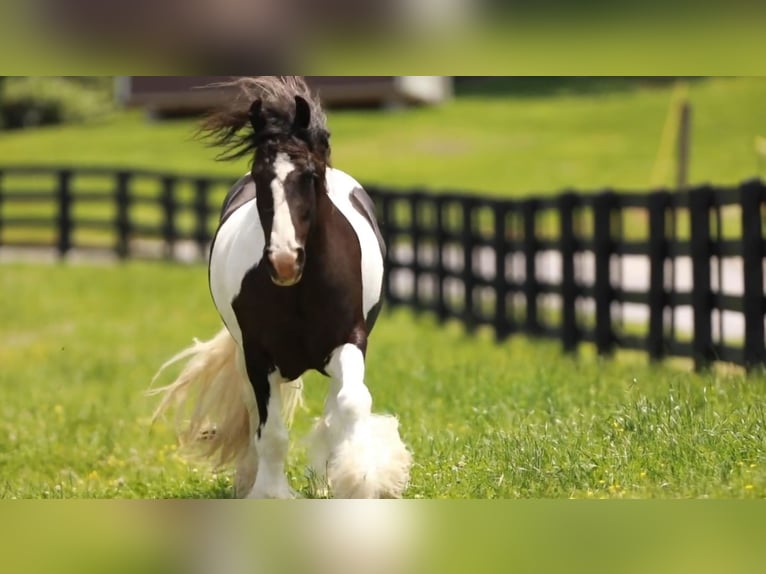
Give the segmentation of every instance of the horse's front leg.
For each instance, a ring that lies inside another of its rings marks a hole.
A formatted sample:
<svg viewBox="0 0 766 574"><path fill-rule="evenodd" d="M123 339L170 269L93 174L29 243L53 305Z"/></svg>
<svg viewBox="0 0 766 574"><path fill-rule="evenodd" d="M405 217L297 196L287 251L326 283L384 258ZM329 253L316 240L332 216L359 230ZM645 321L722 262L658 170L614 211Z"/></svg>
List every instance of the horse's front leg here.
<svg viewBox="0 0 766 574"><path fill-rule="evenodd" d="M294 496L289 486L285 472L285 463L288 451L288 432L281 409L281 385L286 381L276 369L270 372L256 364L246 356L247 371L253 388L258 416L256 425L252 425L254 447L257 458L257 469L254 483L246 497L251 498L290 498Z"/></svg>
<svg viewBox="0 0 766 574"><path fill-rule="evenodd" d="M365 372L364 354L361 348L354 344L345 344L333 350L324 370L331 376L330 390L326 401L324 415L318 422L313 434L313 448L312 465L319 474L325 476L334 496L340 498L381 498L400 497L408 481L411 455L399 437L397 419L389 415L373 415L371 411L372 399L364 380Z"/></svg>

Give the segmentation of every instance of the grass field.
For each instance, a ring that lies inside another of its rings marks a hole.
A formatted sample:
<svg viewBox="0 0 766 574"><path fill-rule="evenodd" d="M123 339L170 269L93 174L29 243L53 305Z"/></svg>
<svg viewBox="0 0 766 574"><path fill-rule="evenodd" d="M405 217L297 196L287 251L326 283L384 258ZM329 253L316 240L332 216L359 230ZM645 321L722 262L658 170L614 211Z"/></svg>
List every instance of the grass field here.
<svg viewBox="0 0 766 574"><path fill-rule="evenodd" d="M363 111L332 111L329 115L335 166L353 174L361 182L490 193L498 195L519 195L557 192L566 187L594 190L604 187L646 189L650 184L671 99L672 86L635 80L595 79L546 80L542 79L510 80L511 91L503 90L466 93L449 103L431 108L398 110L387 113ZM4 164L34 163L159 169L173 172L238 176L247 166L213 162L214 153L193 139L196 122L187 120L148 123L138 111L116 114L111 120L89 125L46 128L10 133L0 133L0 157ZM756 136L766 136L766 78L715 78L689 81L689 95L693 108L693 121L690 178L691 182L735 183L765 171L765 165L759 167L754 145ZM665 183L672 184L672 172L667 172Z"/></svg>
<svg viewBox="0 0 766 574"><path fill-rule="evenodd" d="M413 498L629 498L668 497L763 498L766 494L765 418L766 378L717 373L695 375L682 370L647 365L644 359L627 354L606 362L586 352L578 359L561 356L558 345L521 338L496 346L488 336L469 337L456 325L439 326L429 318L400 312L384 314L371 340L367 376L377 410L397 413L416 462L407 496ZM0 272L0 497L62 498L77 497L230 497L232 476L180 458L168 424L149 425L154 402L142 394L159 364L194 338L212 335L220 325L205 285L205 268L148 264L116 266L40 266L8 264ZM329 114L335 164L364 182L516 195L556 192L566 185L592 191L605 186L645 189L649 184L671 97L671 86L592 79L566 82L519 82L512 93L471 93L439 107L382 112L344 111ZM194 121L147 122L138 112L126 112L105 123L0 133L1 163L148 168L180 173L238 175L246 166L213 162L214 153L193 140ZM758 173L753 139L766 131L766 79L733 78L690 81L694 118L691 180L733 184ZM297 417L290 468L291 483L304 497L314 495L301 441L321 407L327 382L316 376L307 378L307 412ZM112 215L83 204L83 216Z"/></svg>
<svg viewBox="0 0 766 574"><path fill-rule="evenodd" d="M585 351L578 360L561 356L557 345L519 338L498 346L487 336L466 336L458 325L438 326L430 319L399 312L383 314L370 344L367 379L377 410L397 413L405 440L414 451L415 463L407 498L675 498L679 497L758 498L766 497L766 378L717 373L694 375L683 370L646 365L645 359L623 354L618 360L602 360ZM165 424L149 427L154 401L142 395L159 363L192 339L213 334L219 323L206 290L205 268L139 263L120 266L59 266L4 265L0 274L0 498L130 497L158 498L231 496L231 474L184 461L175 449L173 431ZM297 415L290 469L291 484L304 496L312 496L311 482L305 471L305 453L300 440L321 408L327 383L316 375L307 379L307 412Z"/></svg>

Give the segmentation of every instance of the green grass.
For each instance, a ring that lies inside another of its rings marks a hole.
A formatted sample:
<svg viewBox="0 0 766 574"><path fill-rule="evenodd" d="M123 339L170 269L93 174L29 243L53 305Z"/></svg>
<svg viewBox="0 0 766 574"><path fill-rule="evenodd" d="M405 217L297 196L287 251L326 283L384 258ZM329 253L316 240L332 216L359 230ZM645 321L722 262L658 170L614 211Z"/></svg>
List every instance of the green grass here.
<svg viewBox="0 0 766 574"><path fill-rule="evenodd" d="M644 189L649 186L671 98L671 86L628 81L595 82L587 79L565 83L562 90L551 90L549 81L517 83L511 93L483 95L472 92L439 107L392 111L388 113L361 111L332 111L329 116L335 165L363 182L490 193L497 195L521 195L556 192L567 186L591 191L604 187ZM114 115L111 121L88 125L48 128L0 134L0 155L4 164L33 163L116 166L167 170L173 172L238 176L247 166L213 162L214 152L193 139L196 123L192 120L148 122L136 111ZM753 143L756 135L766 136L766 79L762 78L700 79L690 82L689 93L693 107L693 122L690 178L691 182L736 183L759 172Z"/></svg>
<svg viewBox="0 0 766 574"><path fill-rule="evenodd" d="M485 335L467 336L458 325L437 326L431 319L399 311L382 315L369 347L368 378L376 410L396 413L415 458L408 498L672 498L681 497L762 498L766 495L766 377L714 372L698 375L677 369L650 365L630 353L605 361L585 352L578 358L562 357L556 344L517 338L498 346ZM218 319L207 292L204 268L138 263L121 266L57 266L4 265L0 277L0 497L48 498L91 497L230 497L231 475L184 461L176 452L173 432L166 424L148 425L154 401L142 395L159 363L197 336L210 336L218 327ZM312 495L301 438L320 412L327 384L320 376L307 377L307 412L297 415L289 472L292 486L304 495Z"/></svg>

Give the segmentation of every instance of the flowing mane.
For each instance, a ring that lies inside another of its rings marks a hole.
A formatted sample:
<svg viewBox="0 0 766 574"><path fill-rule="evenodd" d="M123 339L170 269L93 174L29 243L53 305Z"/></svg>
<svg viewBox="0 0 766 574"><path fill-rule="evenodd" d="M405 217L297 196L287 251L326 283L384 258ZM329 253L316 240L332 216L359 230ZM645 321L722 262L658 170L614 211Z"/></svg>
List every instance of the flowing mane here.
<svg viewBox="0 0 766 574"><path fill-rule="evenodd" d="M326 117L319 100L300 76L260 76L238 78L231 81L211 84L204 87L233 89L234 95L227 104L207 115L198 131L198 135L212 147L220 147L224 150L216 157L220 160L234 160L255 152L262 143L279 138L287 139L296 138L304 142L314 154L328 164L330 155L329 134L326 123ZM303 98L310 106L310 122L307 129L296 132L292 127L295 111L295 96ZM264 124L255 129L251 122L250 107L257 99L261 101Z"/></svg>

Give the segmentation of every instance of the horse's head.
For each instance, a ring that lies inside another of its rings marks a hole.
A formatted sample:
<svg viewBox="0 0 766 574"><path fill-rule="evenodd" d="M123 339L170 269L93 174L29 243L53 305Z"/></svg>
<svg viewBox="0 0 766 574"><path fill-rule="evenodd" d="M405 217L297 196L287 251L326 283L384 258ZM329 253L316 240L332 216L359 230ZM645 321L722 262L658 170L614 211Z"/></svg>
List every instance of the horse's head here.
<svg viewBox="0 0 766 574"><path fill-rule="evenodd" d="M265 108L259 98L250 106L250 119L253 129L256 152L251 173L257 188L256 203L266 242L262 261L267 267L272 281L278 286L290 286L300 282L306 258L306 244L316 218L317 195L323 192L329 149L327 131L311 130L311 106L302 96L295 95L295 113L290 117Z"/></svg>

